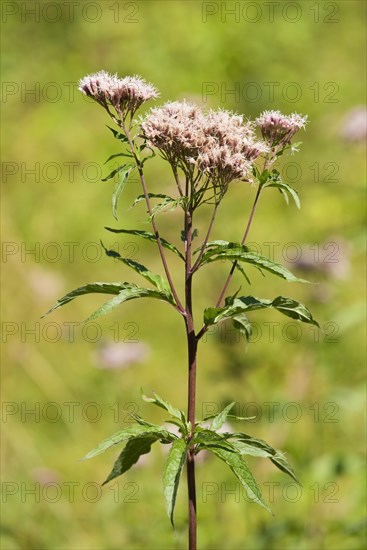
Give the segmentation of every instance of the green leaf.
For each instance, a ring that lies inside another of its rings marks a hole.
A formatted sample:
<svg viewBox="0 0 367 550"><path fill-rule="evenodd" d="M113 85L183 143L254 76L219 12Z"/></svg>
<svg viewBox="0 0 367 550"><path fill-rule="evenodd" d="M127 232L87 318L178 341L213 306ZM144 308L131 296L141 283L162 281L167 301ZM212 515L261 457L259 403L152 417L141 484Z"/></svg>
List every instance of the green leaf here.
<svg viewBox="0 0 367 550"><path fill-rule="evenodd" d="M166 292L159 291L154 289L143 288L136 285L130 284L130 286L121 291L116 297L109 301L104 304L89 317L86 321L88 322L94 320L99 317L108 313L116 307L124 302L134 299L146 297L158 299L169 303L174 306L174 301L168 296Z"/></svg>
<svg viewBox="0 0 367 550"><path fill-rule="evenodd" d="M166 503L167 514L171 521L172 525L174 525L174 510L176 499L181 473L186 459L187 447L186 441L182 438L179 438L174 441L168 455L168 458L164 468L163 479L164 495Z"/></svg>
<svg viewBox="0 0 367 550"><path fill-rule="evenodd" d="M115 233L122 233L134 235L141 237L150 241L157 242L156 236L154 233L140 230L112 229L114 228L104 227L109 231ZM162 246L168 249L176 254L183 260L185 259L183 255L173 244L161 237L160 239Z"/></svg>
<svg viewBox="0 0 367 550"><path fill-rule="evenodd" d="M107 125L107 126L113 134L116 139L124 143L128 142L128 139L126 135L120 132L119 132Z"/></svg>
<svg viewBox="0 0 367 550"><path fill-rule="evenodd" d="M219 434L211 430L197 427L195 431L194 437L194 441L198 446L198 450L205 449L217 448L221 448L234 453L235 449L231 442L228 441L228 435Z"/></svg>
<svg viewBox="0 0 367 550"><path fill-rule="evenodd" d="M160 438L156 436L148 436L144 437L139 437L129 440L121 453L115 462L112 470L108 477L102 484L102 486L110 481L126 472L139 460L140 456L149 453L151 449L151 445Z"/></svg>
<svg viewBox="0 0 367 550"><path fill-rule="evenodd" d="M107 160L106 160L104 164L108 164L107 163L115 158L120 157L132 157L133 159L133 155L131 153L125 152L126 153L122 152L111 155Z"/></svg>
<svg viewBox="0 0 367 550"><path fill-rule="evenodd" d="M250 322L247 316L243 313L232 318L232 323L235 329L237 330L246 337L247 341L250 341L252 333L251 323Z"/></svg>
<svg viewBox="0 0 367 550"><path fill-rule="evenodd" d="M204 322L206 326L216 324L226 319L232 319L245 312L268 308L274 308L285 315L306 323L312 324L318 326L318 324L313 318L309 310L302 304L290 298L279 296L273 300L259 299L252 296L244 296L246 297L235 298L231 304L222 308L207 308L204 312Z"/></svg>
<svg viewBox="0 0 367 550"><path fill-rule="evenodd" d="M152 212L151 219L159 212L163 210L169 211L174 210L178 206L185 203L187 198L185 197L174 198L165 194L148 193L149 198L153 198L154 199L159 198L164 200L154 207L152 208ZM131 207L133 207L138 203L143 200L145 200L145 195L139 195L135 200Z"/></svg>
<svg viewBox="0 0 367 550"><path fill-rule="evenodd" d="M287 184L283 182L274 182L267 185L266 184L266 188L271 187L277 188L281 191L285 191L285 197L287 197L287 193L292 197L298 209L300 209L301 205L298 193L294 188Z"/></svg>
<svg viewBox="0 0 367 550"><path fill-rule="evenodd" d="M166 294L170 301L173 301L173 297L171 293L170 287L168 283L161 275L153 273L147 268L143 265L135 261L128 258L123 258L118 252L111 250L106 249L101 240L102 246L108 256L112 256L116 258L123 263L141 275L150 282L160 291Z"/></svg>
<svg viewBox="0 0 367 550"><path fill-rule="evenodd" d="M276 455L270 458L274 465L282 471L287 474L292 478L299 484L300 484L299 480L298 480L294 471L286 459L283 454L278 451L277 451Z"/></svg>
<svg viewBox="0 0 367 550"><path fill-rule="evenodd" d="M46 315L64 305L68 303L77 297L86 294L98 293L103 294L113 294L117 295L123 290L137 287L131 283L115 283L95 282L80 287L70 292L63 297L59 299L56 303L45 315Z"/></svg>
<svg viewBox="0 0 367 550"><path fill-rule="evenodd" d="M241 273L245 278L248 284L251 286L251 284L250 280L247 275L242 266L239 262L233 262L234 266L235 264L236 269L240 271Z"/></svg>
<svg viewBox="0 0 367 550"><path fill-rule="evenodd" d="M117 208L119 199L125 187L129 177L131 173L136 167L133 163L127 163L120 166L116 169L111 172L106 178L102 179L102 181L106 181L113 178L118 174L118 177L115 183L114 191L112 197L112 213L116 220L118 219L117 214Z"/></svg>
<svg viewBox="0 0 367 550"><path fill-rule="evenodd" d="M160 397L157 393L153 392L154 397L149 397L142 394L142 399L147 402L152 403L165 410L169 412L170 415L182 421L182 418L185 418L183 411L173 407L169 402Z"/></svg>
<svg viewBox="0 0 367 550"><path fill-rule="evenodd" d="M256 481L246 463L238 453L216 448L211 448L210 451L227 464L246 490L248 497L271 513L272 513L270 509L263 500L262 498L260 489Z"/></svg>
<svg viewBox="0 0 367 550"><path fill-rule="evenodd" d="M116 433L102 441L99 445L84 456L82 460L90 459L104 452L109 448L120 443L122 443L138 437L155 437L160 440L168 441L172 441L176 439L176 436L161 426L153 424L149 426L137 424L128 427Z"/></svg>
<svg viewBox="0 0 367 550"><path fill-rule="evenodd" d="M269 178L269 170L265 169L261 174L259 178L259 181L260 185L264 185Z"/></svg>
<svg viewBox="0 0 367 550"><path fill-rule="evenodd" d="M227 406L218 414L213 418L210 428L211 430L215 431L221 428L225 422L229 413L236 403L234 401Z"/></svg>
<svg viewBox="0 0 367 550"><path fill-rule="evenodd" d="M296 277L286 268L282 265L254 252L250 251L246 246L233 242L217 241L214 243L222 243L220 244L208 243L207 247L208 249L203 255L200 262L200 266L216 261L228 260L248 263L257 268L266 270L273 274L291 282L297 282L308 283L308 281Z"/></svg>
<svg viewBox="0 0 367 550"><path fill-rule="evenodd" d="M97 282L95 283L87 284L72 291L61 298L56 303L45 315L46 315L71 301L80 295L95 293L110 294L117 295L112 299L104 304L86 320L88 321L92 320L111 311L116 306L126 301L138 298L146 297L159 299L174 305L174 303L170 297L164 292L153 289L142 288L132 283L103 283Z"/></svg>

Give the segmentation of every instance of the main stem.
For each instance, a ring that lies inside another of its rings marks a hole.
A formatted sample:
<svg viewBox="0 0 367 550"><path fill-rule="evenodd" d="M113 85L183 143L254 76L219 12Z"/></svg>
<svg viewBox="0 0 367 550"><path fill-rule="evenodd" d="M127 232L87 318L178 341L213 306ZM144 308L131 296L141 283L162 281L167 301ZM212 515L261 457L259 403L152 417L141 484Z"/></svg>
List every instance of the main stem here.
<svg viewBox="0 0 367 550"><path fill-rule="evenodd" d="M188 497L189 533L189 550L196 550L196 535L197 529L196 506L195 460L195 455L194 446L190 444L193 437L195 426L196 384L196 363L198 342L195 334L192 305L192 279L193 275L191 267L192 220L192 212L185 212L185 253L186 258L185 267L185 307L186 313L185 318L188 347L188 419L191 424L191 432L189 435L189 447L187 453L187 475Z"/></svg>

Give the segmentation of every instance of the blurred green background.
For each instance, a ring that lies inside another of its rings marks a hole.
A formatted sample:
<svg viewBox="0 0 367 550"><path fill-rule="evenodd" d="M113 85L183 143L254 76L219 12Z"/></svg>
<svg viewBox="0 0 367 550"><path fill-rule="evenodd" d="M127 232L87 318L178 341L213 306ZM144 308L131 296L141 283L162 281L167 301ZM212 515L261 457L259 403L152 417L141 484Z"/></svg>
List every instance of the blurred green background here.
<svg viewBox="0 0 367 550"><path fill-rule="evenodd" d="M186 547L186 490L184 478L177 502L176 531L172 530L166 517L160 482L165 454L156 444L153 453L112 485L99 489L119 451L113 450L88 462L77 462L93 445L129 422L128 412L136 411L154 421L165 420L164 414L140 400L140 389L156 391L179 407L186 407L186 352L183 323L165 304L147 300L128 303L86 330L81 323L104 299L96 297L83 298L42 320L41 315L64 293L89 281L138 280L125 268L100 253L99 239L158 271L160 267L154 246L131 238L118 239L103 227L147 228L144 207L128 210L141 187L133 178L121 200L119 222L112 218L110 203L112 184L99 182L109 171L102 162L119 148L106 128L107 114L77 91L77 81L86 74L103 69L120 75L139 74L159 87L162 101L186 98L208 107L230 109L254 118L265 108L307 114L310 120L299 155L282 159L285 180L299 189L303 210L286 205L275 189L264 192L249 239L266 255L273 249L274 257L318 285L296 285L249 272L252 286L239 278L231 286L261 297L290 296L305 302L322 325L320 333L273 314L252 314L258 332L254 344L234 341L228 327L209 334L199 353L198 416L235 399L238 413L255 414L254 422L235 426L285 451L303 483L301 490L262 459L249 461L275 516L246 501L233 476L217 461L206 458L197 467L199 549L365 549L365 509L364 434L365 417L364 292L365 284L364 181L365 113L362 106L365 89L365 3L360 1L322 2L209 2L182 1L106 2L2 2L2 146L3 301L2 416L2 549L181 549ZM255 189L234 183L223 204L212 237L239 241ZM229 267L217 264L198 276L195 289L196 319L199 326L203 308L214 303ZM158 160L148 166L148 184L151 192L169 192L173 185L166 166ZM179 245L182 220L178 210L158 217L162 235ZM180 292L183 278L175 258L169 258ZM203 228L208 211L203 208L197 227Z"/></svg>

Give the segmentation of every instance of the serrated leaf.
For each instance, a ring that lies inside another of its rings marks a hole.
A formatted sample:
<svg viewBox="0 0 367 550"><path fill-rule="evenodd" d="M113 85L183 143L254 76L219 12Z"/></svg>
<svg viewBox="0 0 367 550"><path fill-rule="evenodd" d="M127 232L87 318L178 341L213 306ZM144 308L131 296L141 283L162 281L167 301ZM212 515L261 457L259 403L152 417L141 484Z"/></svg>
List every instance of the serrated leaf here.
<svg viewBox="0 0 367 550"><path fill-rule="evenodd" d="M147 402L152 403L165 410L172 416L180 420L181 424L185 418L184 412L174 407L167 401L162 398L154 392L153 393L154 398L146 396L142 393L142 399Z"/></svg>
<svg viewBox="0 0 367 550"><path fill-rule="evenodd" d="M276 455L270 458L274 465L282 471L287 474L292 478L300 485L301 485L294 471L284 456L278 450L276 454Z"/></svg>
<svg viewBox="0 0 367 550"><path fill-rule="evenodd" d="M134 235L141 237L145 239L153 242L157 242L156 236L154 233L140 230L112 229L114 228L104 227L109 231L115 233L122 233ZM177 255L183 260L185 259L183 255L173 244L161 237L160 239L162 246L168 249L173 252Z"/></svg>
<svg viewBox="0 0 367 550"><path fill-rule="evenodd" d="M255 502L272 514L271 510L263 500L261 494L260 488L243 458L236 452L231 452L223 449L213 448L210 451L227 464L246 490L249 499Z"/></svg>
<svg viewBox="0 0 367 550"><path fill-rule="evenodd" d="M153 424L149 426L137 424L137 425L134 424L116 433L102 441L99 445L84 456L82 460L86 460L99 455L104 452L109 448L120 443L122 443L137 437L156 437L157 439L161 439L169 441L176 439L176 436L161 426Z"/></svg>
<svg viewBox="0 0 367 550"><path fill-rule="evenodd" d="M197 427L194 437L194 441L197 446L201 449L221 448L226 450L230 452L234 452L235 450L230 441L228 441L228 437L222 434L219 434L209 429Z"/></svg>
<svg viewBox="0 0 367 550"><path fill-rule="evenodd" d="M186 460L187 446L186 442L182 437L174 441L168 455L164 470L163 477L164 496L165 498L167 514L171 521L172 525L174 525L174 510L176 499L181 473Z"/></svg>
<svg viewBox="0 0 367 550"><path fill-rule="evenodd" d="M163 201L157 205L152 208L151 218L154 218L157 213L163 210L172 211L180 205L185 203L186 197L174 198L165 194L148 193L149 198L157 199L158 198L163 199ZM135 200L131 207L133 207L141 201L145 200L145 195L139 195Z"/></svg>
<svg viewBox="0 0 367 550"><path fill-rule="evenodd" d="M169 284L161 275L153 273L147 268L143 265L131 259L122 257L118 252L111 250L107 250L101 241L102 246L108 256L112 256L120 261L141 275L150 282L160 291L167 294L171 301L173 300Z"/></svg>
<svg viewBox="0 0 367 550"><path fill-rule="evenodd" d="M218 414L213 418L210 428L211 430L216 431L222 427L226 420L229 413L236 403L234 401L227 406Z"/></svg>
<svg viewBox="0 0 367 550"><path fill-rule="evenodd" d="M77 297L86 294L100 293L103 294L113 294L118 295L122 290L135 287L137 286L130 283L117 283L95 282L80 287L70 292L58 300L54 306L44 315L46 315L64 305L68 303Z"/></svg>
<svg viewBox="0 0 367 550"><path fill-rule="evenodd" d="M99 317L108 313L116 307L124 302L139 298L143 298L145 297L158 299L169 303L173 305L174 303L173 299L165 292L153 289L143 288L136 285L130 284L130 287L123 290L114 298L105 303L90 316L86 321L87 322L94 320Z"/></svg>
<svg viewBox="0 0 367 550"><path fill-rule="evenodd" d="M102 486L110 481L126 472L139 460L140 456L149 453L151 449L151 445L160 438L153 436L149 436L145 437L139 437L129 440L121 453L115 462L112 470L108 477L102 484Z"/></svg>
<svg viewBox="0 0 367 550"><path fill-rule="evenodd" d="M207 308L204 312L204 323L208 326L212 325L227 319L232 319L241 314L249 311L270 308L274 308L285 315L306 323L312 324L318 326L318 324L313 318L309 310L302 304L290 298L280 296L272 300L260 299L252 296L238 297L229 305L222 308Z"/></svg>
<svg viewBox="0 0 367 550"><path fill-rule="evenodd" d="M250 251L247 247L238 243L232 242L218 241L221 243L216 246L211 243L207 246L208 250L203 255L200 262L200 266L217 261L228 260L248 263L259 269L263 269L290 282L296 282L309 283L306 280L298 278L282 265L254 252Z"/></svg>
<svg viewBox="0 0 367 550"><path fill-rule="evenodd" d="M270 458L270 456L269 452L257 447L253 446L250 445L242 441L233 441L231 442L236 451L242 455L248 455L258 457Z"/></svg>

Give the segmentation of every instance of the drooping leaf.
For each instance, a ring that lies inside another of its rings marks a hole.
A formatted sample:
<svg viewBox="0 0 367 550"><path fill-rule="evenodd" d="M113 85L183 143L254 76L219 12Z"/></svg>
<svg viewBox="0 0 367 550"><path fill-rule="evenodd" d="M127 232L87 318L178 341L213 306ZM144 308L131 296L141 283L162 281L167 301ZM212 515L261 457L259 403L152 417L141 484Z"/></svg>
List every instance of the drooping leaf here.
<svg viewBox="0 0 367 550"><path fill-rule="evenodd" d="M298 193L294 188L287 184L283 182L273 182L266 185L266 188L271 187L278 188L282 193L282 190L284 195L285 193L285 198L287 198L287 193L292 197L298 209L300 209L301 205Z"/></svg>
<svg viewBox="0 0 367 550"><path fill-rule="evenodd" d="M117 175L119 175L115 181L115 185L112 197L112 213L116 220L118 219L117 214L117 208L119 199L125 187L129 177L131 173L136 167L134 163L125 163L114 170L105 178L102 179L102 181L106 181L113 178Z"/></svg>
<svg viewBox="0 0 367 550"><path fill-rule="evenodd" d="M139 460L140 456L149 453L151 449L151 445L160 438L156 436L147 436L145 437L138 437L129 440L115 462L112 470L108 477L102 484L102 486L110 481L126 472Z"/></svg>
<svg viewBox="0 0 367 550"><path fill-rule="evenodd" d="M209 450L228 465L246 490L249 499L255 502L271 513L272 513L270 509L262 498L261 491L255 479L243 458L236 452L231 452L224 449L219 449L214 447Z"/></svg>
<svg viewBox="0 0 367 550"><path fill-rule="evenodd" d="M276 455L270 458L274 465L282 471L287 474L292 478L299 484L300 484L299 480L298 480L294 471L284 456L278 450L276 454Z"/></svg>
<svg viewBox="0 0 367 550"><path fill-rule="evenodd" d="M174 305L174 301L164 292L153 289L142 288L132 283L103 283L97 282L82 286L72 291L61 298L55 304L45 315L68 303L77 297L86 294L96 293L107 294L112 294L116 296L112 299L104 304L87 319L88 322L109 312L117 306L122 303L133 299L146 297L159 299Z"/></svg>
<svg viewBox="0 0 367 550"><path fill-rule="evenodd" d="M184 197L174 198L168 195L164 194L148 193L149 199L164 199L160 203L152 208L152 213L151 217L153 218L159 212L163 210L168 211L174 210L176 208L180 205L183 205L188 198ZM131 207L134 207L138 203L145 200L145 195L139 195L135 200Z"/></svg>
<svg viewBox="0 0 367 550"><path fill-rule="evenodd" d="M233 304L220 308L207 308L204 312L204 322L206 326L210 326L226 319L234 318L238 315L249 311L270 308L275 309L287 316L291 317L300 321L318 326L318 324L313 318L309 310L302 304L290 298L279 296L273 300L261 299L251 296L246 296L233 299Z"/></svg>
<svg viewBox="0 0 367 550"><path fill-rule="evenodd" d="M243 313L232 318L232 323L235 329L237 330L246 337L247 341L250 341L252 333L251 323L250 322L247 316Z"/></svg>
<svg viewBox="0 0 367 550"><path fill-rule="evenodd" d="M155 425L146 426L146 425L135 424L123 429L102 441L99 445L84 456L82 460L90 459L104 452L109 448L120 443L122 443L134 438L149 437L155 437L160 440L168 441L172 441L176 439L176 436L161 426Z"/></svg>
<svg viewBox="0 0 367 550"><path fill-rule="evenodd" d="M168 455L164 470L163 477L164 496L165 498L167 514L171 521L172 525L174 525L174 510L176 499L181 473L186 460L187 444L183 438L178 438L173 443Z"/></svg>
<svg viewBox="0 0 367 550"><path fill-rule="evenodd" d="M249 278L243 268L241 264L242 263L237 262L233 262L233 264L235 264L236 269L241 272L241 273L245 278L248 284L251 286L251 282Z"/></svg>
<svg viewBox="0 0 367 550"><path fill-rule="evenodd" d="M225 422L229 413L236 403L234 401L227 406L218 414L213 418L210 428L211 430L215 431L221 428Z"/></svg>
<svg viewBox="0 0 367 550"><path fill-rule="evenodd" d="M204 252L199 265L202 266L209 263L217 261L228 260L248 263L259 269L263 269L290 282L296 282L309 283L306 280L298 278L282 265L254 252L250 251L247 247L238 243L221 241L217 241L218 244L208 243L206 252Z"/></svg>
<svg viewBox="0 0 367 550"><path fill-rule="evenodd" d="M86 294L90 294L94 293L118 295L121 291L127 289L133 288L137 287L131 283L117 283L95 282L80 287L70 292L58 300L54 306L44 315L46 315L64 305L68 303L77 297Z"/></svg>
<svg viewBox="0 0 367 550"><path fill-rule="evenodd" d="M130 287L120 291L120 292L117 296L105 303L90 316L86 321L92 321L99 317L108 313L114 309L114 308L123 303L130 300L145 297L158 299L169 303L173 305L174 303L173 299L165 292L160 291L153 289L144 288L134 285L130 284Z"/></svg>
<svg viewBox="0 0 367 550"><path fill-rule="evenodd" d="M153 273L147 268L143 265L131 259L122 257L118 252L114 251L107 250L101 241L102 246L104 249L107 255L112 256L120 261L141 275L150 282L160 291L167 294L170 299L173 300L169 284L161 275Z"/></svg>
<svg viewBox="0 0 367 550"><path fill-rule="evenodd" d="M134 235L138 236L153 242L157 242L156 236L154 233L140 230L112 229L114 228L104 227L109 231L115 233L122 233ZM160 239L162 246L168 249L173 252L177 255L183 260L185 259L183 255L173 244L161 237Z"/></svg>

